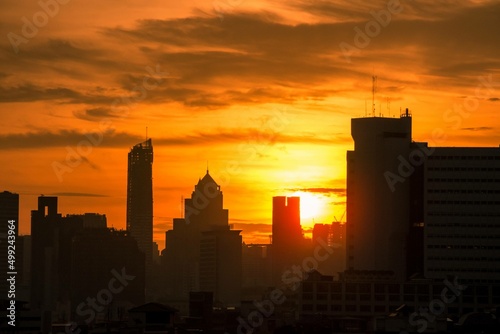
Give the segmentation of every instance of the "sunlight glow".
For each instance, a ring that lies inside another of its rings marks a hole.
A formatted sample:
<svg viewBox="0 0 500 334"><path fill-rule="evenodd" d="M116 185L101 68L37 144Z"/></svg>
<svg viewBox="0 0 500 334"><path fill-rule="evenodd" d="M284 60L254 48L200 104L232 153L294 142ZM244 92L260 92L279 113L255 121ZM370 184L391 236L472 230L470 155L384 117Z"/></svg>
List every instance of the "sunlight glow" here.
<svg viewBox="0 0 500 334"><path fill-rule="evenodd" d="M308 223L309 220L316 219L324 215L324 204L321 198L314 194L308 193L310 192L297 191L290 196L300 196L300 201L301 221Z"/></svg>

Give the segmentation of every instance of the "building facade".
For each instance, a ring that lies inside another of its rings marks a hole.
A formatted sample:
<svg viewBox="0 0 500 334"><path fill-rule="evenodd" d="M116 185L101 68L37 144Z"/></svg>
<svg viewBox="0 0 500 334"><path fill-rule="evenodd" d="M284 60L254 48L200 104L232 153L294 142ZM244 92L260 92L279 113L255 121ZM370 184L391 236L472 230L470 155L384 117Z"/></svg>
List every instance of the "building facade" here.
<svg viewBox="0 0 500 334"><path fill-rule="evenodd" d="M206 175L198 181L190 198L184 200L184 217L173 219L173 229L166 232L166 247L163 253L164 261L164 271L169 303L177 308L184 314L188 310L189 293L195 291L205 291L213 293L214 301L226 307L230 307L239 305L241 293L242 271L242 239L239 232L230 228L228 217L228 210L223 208L223 194L220 187L210 175L207 169Z"/></svg>
<svg viewBox="0 0 500 334"><path fill-rule="evenodd" d="M147 265L152 263L153 250L152 246L153 240L153 197L152 178L153 148L151 138L134 146L128 154L127 204L127 212L126 219L127 229L132 237L137 241L139 248L145 255L145 260Z"/></svg>
<svg viewBox="0 0 500 334"><path fill-rule="evenodd" d="M351 120L351 131L354 142L354 151L347 151L347 269L356 270L389 270L395 272L397 279L402 280L406 279L406 245L410 223L409 219L410 191L409 182L405 182L394 188L389 187L386 178L386 171L397 170L401 160L408 159L411 147L412 119L408 112L397 118L389 118L377 117L357 118Z"/></svg>
<svg viewBox="0 0 500 334"><path fill-rule="evenodd" d="M300 220L300 197L292 197L279 196L273 197L272 226L272 269L273 271L272 280L274 284L280 284L283 273L293 265L301 262L306 251L306 247L303 236Z"/></svg>
<svg viewBox="0 0 500 334"><path fill-rule="evenodd" d="M436 147L426 159L424 180L425 190L424 264L425 278L442 279L448 275L455 275L466 281L481 282L500 282L500 219L500 148Z"/></svg>

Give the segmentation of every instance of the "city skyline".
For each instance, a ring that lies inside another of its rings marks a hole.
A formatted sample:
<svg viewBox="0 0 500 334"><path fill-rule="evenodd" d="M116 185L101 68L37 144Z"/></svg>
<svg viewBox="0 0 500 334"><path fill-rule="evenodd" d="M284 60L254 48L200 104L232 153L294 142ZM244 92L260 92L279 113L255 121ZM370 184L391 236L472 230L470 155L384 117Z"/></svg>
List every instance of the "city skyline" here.
<svg viewBox="0 0 500 334"><path fill-rule="evenodd" d="M155 142L154 189L154 240L163 248L164 231L172 228L172 219L181 215L181 197L187 197L196 178L203 177L207 162L211 173L224 190L226 207L230 209L229 222L242 230L245 242L268 242L271 231L272 196L300 196L317 205L316 213L302 218L302 225L309 233L314 223L330 223L345 212L345 152L354 148L349 131L350 118L372 114L372 90L375 86L375 114L399 118L400 108L410 108L413 114L413 139L435 146L499 146L497 109L500 102L498 47L498 16L500 5L494 1L463 1L450 7L448 1L399 1L400 7L388 6L395 1L354 2L334 1L317 3L262 1L217 1L212 2L190 1L175 6L158 0L144 4L130 0L125 6L70 2L58 5L58 11L30 34L22 27L43 9L38 3L26 4L8 1L9 11L2 11L0 80L1 84L0 172L4 177L3 189L20 194L20 234L29 234L29 216L40 194L58 196L62 214L93 212L107 215L109 226L126 229L127 151L148 136ZM439 128L444 136L432 135ZM245 201L255 203L250 209Z"/></svg>

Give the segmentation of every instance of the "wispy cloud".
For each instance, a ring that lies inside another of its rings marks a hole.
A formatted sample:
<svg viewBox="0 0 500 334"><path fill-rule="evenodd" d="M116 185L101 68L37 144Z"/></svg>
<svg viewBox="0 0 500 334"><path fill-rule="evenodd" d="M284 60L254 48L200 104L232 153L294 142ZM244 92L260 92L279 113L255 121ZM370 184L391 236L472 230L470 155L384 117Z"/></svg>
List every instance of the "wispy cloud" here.
<svg viewBox="0 0 500 334"><path fill-rule="evenodd" d="M69 192L54 192L56 193L46 194L52 196L71 197L109 197L109 195L99 194L89 193Z"/></svg>
<svg viewBox="0 0 500 334"><path fill-rule="evenodd" d="M461 130L468 131L487 131L496 129L493 127L489 127L483 126L481 127L473 127L461 128Z"/></svg>
<svg viewBox="0 0 500 334"><path fill-rule="evenodd" d="M326 137L320 137L309 134L304 134L290 135L278 133L268 132L264 130L253 128L246 128L242 129L221 129L211 132L198 132L181 136L161 137L153 138L153 144L158 147L163 145L170 146L208 145L216 143L223 144L239 142L254 141L258 138L265 138L265 144L282 143L307 143L326 144L343 142L350 139L342 136ZM87 140L89 133L81 132L77 130L62 130L55 132L45 131L31 132L12 134L0 134L0 150L40 148L47 147L64 147L68 145L75 145L83 140ZM101 133L103 139L99 146L106 147L128 147L143 140L143 137L132 133L114 131L110 129L107 133Z"/></svg>

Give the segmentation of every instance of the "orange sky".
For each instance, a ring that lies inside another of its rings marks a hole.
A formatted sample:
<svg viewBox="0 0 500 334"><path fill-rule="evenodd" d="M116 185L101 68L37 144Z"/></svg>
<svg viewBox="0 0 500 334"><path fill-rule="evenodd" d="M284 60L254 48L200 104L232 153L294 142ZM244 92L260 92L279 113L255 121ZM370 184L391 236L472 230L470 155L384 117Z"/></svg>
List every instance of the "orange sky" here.
<svg viewBox="0 0 500 334"><path fill-rule="evenodd" d="M272 196L298 194L315 198L319 207L302 220L305 228L343 216L345 197L345 151L354 147L350 135L350 119L371 110L372 75L377 75L376 114L398 117L401 108L410 108L413 114L413 139L440 146L496 146L500 144L498 109L500 101L500 4L496 0L386 1L252 1L246 0L184 1L181 6L177 1L69 1L63 4L47 0L49 16L36 1L29 4L10 0L2 1L0 53L0 188L21 194L21 233L28 234L30 215L40 194L60 196L58 209L62 214L91 212L106 213L109 227L125 228L125 212L127 154L131 146L145 139L146 126L154 146L154 210L155 238L163 249L165 230L171 227L172 218L180 216L181 196L188 197L209 163L210 172L221 185L231 222L243 231L245 242L269 242ZM441 128L446 138L433 144L432 131ZM81 152L77 161L67 152Z"/></svg>

